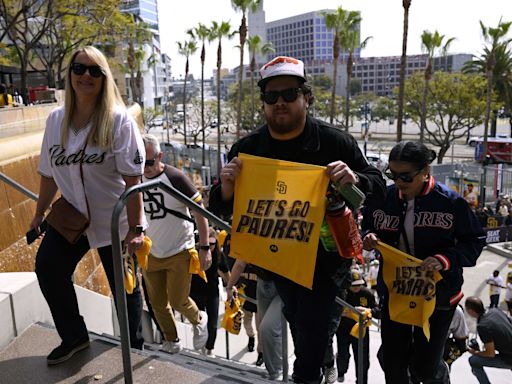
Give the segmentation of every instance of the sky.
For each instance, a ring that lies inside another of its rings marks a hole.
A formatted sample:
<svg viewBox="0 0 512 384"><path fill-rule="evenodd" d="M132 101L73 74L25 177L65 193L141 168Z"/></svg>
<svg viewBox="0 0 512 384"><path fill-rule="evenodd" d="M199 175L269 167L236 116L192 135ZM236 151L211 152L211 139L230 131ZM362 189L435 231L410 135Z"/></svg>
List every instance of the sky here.
<svg viewBox="0 0 512 384"><path fill-rule="evenodd" d="M424 30L436 31L448 37L457 38L450 46L449 53L468 53L477 55L482 52L484 41L481 36L480 19L485 25L495 27L501 18L505 21L512 21L512 0L412 0L409 15L409 25L407 54L422 54L420 36ZM345 9L360 11L362 16L361 31L361 39L372 36L367 46L362 52L362 57L401 55L403 23L403 13L402 0L264 0L264 9L267 22L317 10L334 9L341 6ZM196 26L200 23L210 26L212 21L229 21L233 29L238 29L241 19L241 14L234 11L229 0L158 0L162 52L167 53L171 58L172 74L176 79L185 74L185 59L178 54L176 41L185 41L188 37L185 31ZM239 65L238 34L231 41L223 40L222 67L231 69ZM205 78L211 77L216 64L216 54L217 42L206 45ZM196 78L200 77L200 43L198 52L190 58L190 71ZM244 56L244 65L249 63L247 49ZM512 29L508 36L512 38Z"/></svg>

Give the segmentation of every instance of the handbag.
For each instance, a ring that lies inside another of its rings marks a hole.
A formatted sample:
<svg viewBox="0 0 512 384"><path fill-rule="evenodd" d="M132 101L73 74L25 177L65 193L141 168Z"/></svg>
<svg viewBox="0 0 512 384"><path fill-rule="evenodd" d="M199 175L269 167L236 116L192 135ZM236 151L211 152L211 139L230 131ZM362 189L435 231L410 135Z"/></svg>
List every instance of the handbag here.
<svg viewBox="0 0 512 384"><path fill-rule="evenodd" d="M63 197L62 196L54 202L50 212L46 218L47 222L61 235L71 244L75 244L87 229L90 223L89 218L85 216ZM83 176L83 162L80 160L80 173L85 196L85 188ZM85 198L87 207L88 215L90 218L89 206L86 195ZM85 152L85 146L84 147L84 154Z"/></svg>

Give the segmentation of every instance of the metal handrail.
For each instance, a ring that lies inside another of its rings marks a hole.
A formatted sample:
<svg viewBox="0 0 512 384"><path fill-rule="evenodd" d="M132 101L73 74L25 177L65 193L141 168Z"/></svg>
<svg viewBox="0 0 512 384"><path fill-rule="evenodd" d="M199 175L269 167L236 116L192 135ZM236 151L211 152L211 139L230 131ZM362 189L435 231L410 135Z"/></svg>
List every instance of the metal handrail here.
<svg viewBox="0 0 512 384"><path fill-rule="evenodd" d="M30 198L35 201L39 199L38 195L34 193L11 178L4 174L4 173L0 172L0 180L4 181L4 182Z"/></svg>

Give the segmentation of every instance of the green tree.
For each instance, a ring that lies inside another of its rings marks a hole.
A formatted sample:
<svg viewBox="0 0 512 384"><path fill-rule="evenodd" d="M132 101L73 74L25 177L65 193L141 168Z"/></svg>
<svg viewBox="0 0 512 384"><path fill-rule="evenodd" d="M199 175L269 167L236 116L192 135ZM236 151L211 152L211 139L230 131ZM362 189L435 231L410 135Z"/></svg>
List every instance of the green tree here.
<svg viewBox="0 0 512 384"><path fill-rule="evenodd" d="M189 57L195 53L197 49L197 43L193 40L190 40L182 42L177 42L179 54L185 57L186 61L185 67L185 71L183 87L183 105L184 117L183 121L184 133L184 144L187 145L187 110L186 106L187 98L186 87L189 70Z"/></svg>
<svg viewBox="0 0 512 384"><path fill-rule="evenodd" d="M482 55L464 64L463 69L463 73L480 73L487 76L487 64L491 59L490 55L494 55L494 63L492 72L493 88L497 95L498 100L504 104L505 110L509 115L512 110L512 53L509 46L505 41L495 47L494 54L489 46L485 47ZM491 115L491 136L496 136L497 116L497 110ZM512 135L512 114L509 122Z"/></svg>
<svg viewBox="0 0 512 384"><path fill-rule="evenodd" d="M160 109L148 107L143 108L143 113L144 129L147 134L153 126L153 122L154 122L156 118L162 116L162 112Z"/></svg>
<svg viewBox="0 0 512 384"><path fill-rule="evenodd" d="M239 27L239 45L240 53L239 76L239 97L237 109L236 138L239 139L240 135L241 117L242 113L243 87L244 63L244 49L247 37L247 21L246 16L247 12L252 11L252 12L256 11L261 1L262 0L231 0L231 4L234 10L242 13L241 23Z"/></svg>
<svg viewBox="0 0 512 384"><path fill-rule="evenodd" d="M206 40L209 40L211 35L211 30L203 24L199 22L198 26L188 31L188 32L194 39L196 38L200 40L202 44L201 53L200 60L201 58L201 117L202 137L202 165L205 166L205 132L206 124L205 126L204 108L205 104L204 97L204 70L206 50L205 48Z"/></svg>
<svg viewBox="0 0 512 384"><path fill-rule="evenodd" d="M394 100L388 97L382 96L376 99L372 107L372 119L376 121L377 120L389 120L393 119L396 115L396 105Z"/></svg>
<svg viewBox="0 0 512 384"><path fill-rule="evenodd" d="M448 50L449 47L455 38L449 38L443 43L445 36L440 34L437 30L432 33L426 29L421 36L422 48L427 55L427 61L424 73L424 85L422 105L422 109L420 131L420 142L423 142L424 138L424 134L426 127L426 114L428 90L429 83L432 77L433 69L433 58L436 53L440 53L444 56Z"/></svg>
<svg viewBox="0 0 512 384"><path fill-rule="evenodd" d="M345 49L348 53L347 64L347 82L346 87L345 110L345 130L348 131L349 127L350 106L351 84L353 65L353 54L356 48L364 49L371 37L365 38L363 42L360 42L359 30L355 29L351 26L350 28L344 28L340 33L340 43ZM361 20L359 17L359 22Z"/></svg>
<svg viewBox="0 0 512 384"><path fill-rule="evenodd" d="M341 49L341 34L348 30L353 29L361 22L360 12L344 10L340 5L334 13L324 13L325 22L327 29L333 29L333 79L331 97L329 120L332 125L335 117L336 104L335 106L338 63L338 61Z"/></svg>
<svg viewBox="0 0 512 384"><path fill-rule="evenodd" d="M487 153L487 141L489 130L489 126L492 98L492 94L494 86L494 73L496 65L496 53L500 46L503 45L508 46L511 40L506 37L511 26L512 22L502 22L500 18L499 25L495 28L485 26L480 20L481 33L487 45L484 47L485 63L485 73L487 81L486 104L484 127L484 134L483 149L484 153Z"/></svg>
<svg viewBox="0 0 512 384"><path fill-rule="evenodd" d="M486 90L486 84L485 79L478 75L470 75L458 73L435 72L432 77L428 91L428 97L429 101L426 112L426 118L433 123L433 127L425 126L426 136L424 141L439 147L438 158L438 163L442 163L443 158L454 141L466 135L469 130L482 123L485 114L486 106L485 96ZM424 81L422 72L416 72L405 82L405 89L406 111L414 123L420 126L421 122Z"/></svg>
<svg viewBox="0 0 512 384"><path fill-rule="evenodd" d="M231 26L229 22L223 21L219 23L215 21L212 22L210 41L216 40L218 41L217 52L217 71L216 76L217 110L217 176L220 176L221 164L221 93L221 85L222 53L222 41L224 38L231 39L237 31L231 31Z"/></svg>
<svg viewBox="0 0 512 384"><path fill-rule="evenodd" d="M262 125L264 122L263 116L261 108L253 112L251 106L253 104L257 101L257 95L251 94L250 89L253 85L249 79L243 82L243 95L242 105L241 128L247 132L251 131L255 128ZM239 91L238 84L231 84L229 87L226 102L225 121L235 124L238 117L237 112L237 107L239 99Z"/></svg>
<svg viewBox="0 0 512 384"><path fill-rule="evenodd" d="M407 61L407 40L408 32L409 10L412 0L402 0L402 3L404 11L403 27L402 48L402 53L400 67L399 85L398 94L398 101L397 124L397 142L402 141L402 128L403 120L404 98L405 76L406 67Z"/></svg>
<svg viewBox="0 0 512 384"><path fill-rule="evenodd" d="M254 75L256 71L256 57L258 53L265 54L275 52L275 50L272 43L270 42L263 44L260 36L258 35L248 37L247 42L248 48L251 60L250 62L251 82L250 90L251 110L251 114L252 118L249 126L251 130L256 127L254 119L255 113L255 105L256 101L254 93Z"/></svg>
<svg viewBox="0 0 512 384"><path fill-rule="evenodd" d="M55 5L54 0L41 1L39 0L26 0L21 2L13 0L0 0L0 29L5 37L12 42L12 47L16 54L18 63L20 66L20 91L26 104L29 100L27 93L27 72L31 58L41 39L47 32L51 22L51 18L52 10Z"/></svg>

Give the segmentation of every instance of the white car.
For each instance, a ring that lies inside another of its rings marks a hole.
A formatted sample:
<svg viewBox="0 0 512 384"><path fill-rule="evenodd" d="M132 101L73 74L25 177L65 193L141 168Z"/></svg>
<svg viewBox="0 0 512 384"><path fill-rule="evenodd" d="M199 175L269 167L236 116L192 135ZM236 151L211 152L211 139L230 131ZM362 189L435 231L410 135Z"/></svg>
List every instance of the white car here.
<svg viewBox="0 0 512 384"><path fill-rule="evenodd" d="M374 152L366 152L366 157L369 163L377 168L383 173L386 169L388 165L387 156L383 154L379 154Z"/></svg>

